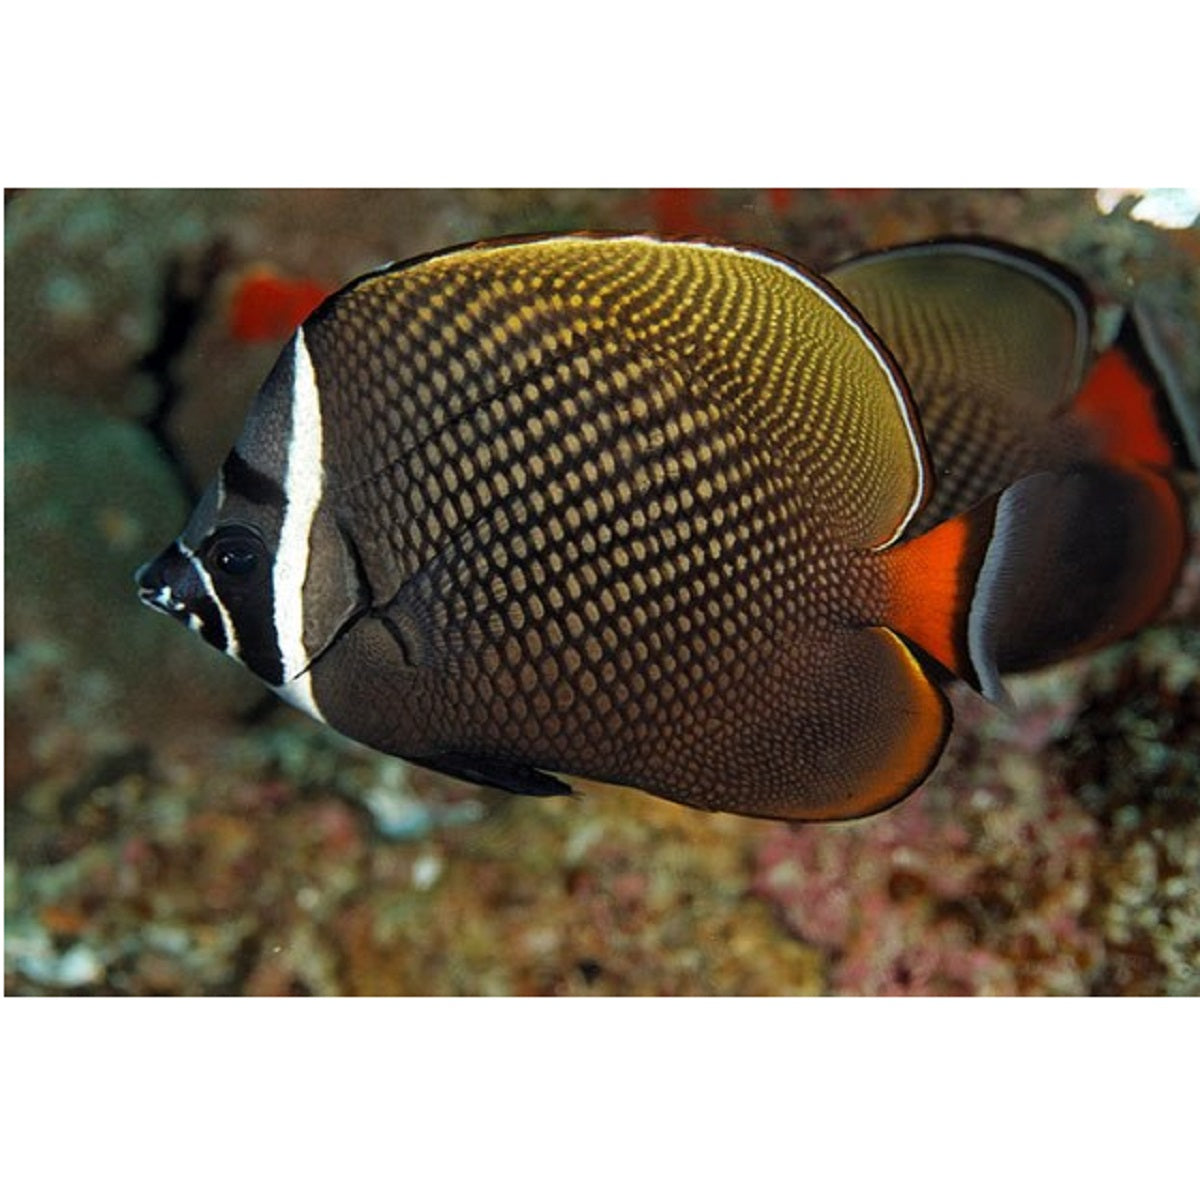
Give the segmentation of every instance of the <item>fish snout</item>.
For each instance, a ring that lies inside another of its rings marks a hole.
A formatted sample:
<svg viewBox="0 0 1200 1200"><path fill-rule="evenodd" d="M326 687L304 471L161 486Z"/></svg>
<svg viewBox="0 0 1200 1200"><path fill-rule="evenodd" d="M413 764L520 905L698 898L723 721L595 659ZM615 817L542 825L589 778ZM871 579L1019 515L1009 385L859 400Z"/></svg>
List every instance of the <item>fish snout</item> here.
<svg viewBox="0 0 1200 1200"><path fill-rule="evenodd" d="M151 608L186 621L188 606L181 592L181 585L186 574L191 568L175 542L170 547L155 558L141 565L134 574L134 581L138 589L138 599Z"/></svg>

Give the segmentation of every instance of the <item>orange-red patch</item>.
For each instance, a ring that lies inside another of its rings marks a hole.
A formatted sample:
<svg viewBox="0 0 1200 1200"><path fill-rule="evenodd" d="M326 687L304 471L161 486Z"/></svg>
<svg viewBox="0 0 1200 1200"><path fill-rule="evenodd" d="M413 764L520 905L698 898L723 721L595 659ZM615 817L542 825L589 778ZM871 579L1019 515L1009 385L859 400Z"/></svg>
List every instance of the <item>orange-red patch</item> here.
<svg viewBox="0 0 1200 1200"><path fill-rule="evenodd" d="M782 216L786 214L790 206L792 189L788 188L766 188L766 193L770 207L777 216Z"/></svg>
<svg viewBox="0 0 1200 1200"><path fill-rule="evenodd" d="M1155 410L1155 390L1120 346L1114 346L1098 357L1075 402L1075 408L1101 436L1103 453L1111 459L1127 458L1152 466L1169 467L1173 461L1173 452Z"/></svg>
<svg viewBox="0 0 1200 1200"><path fill-rule="evenodd" d="M88 923L86 915L80 910L68 905L53 904L42 907L39 914L42 926L54 936L75 937L84 931Z"/></svg>
<svg viewBox="0 0 1200 1200"><path fill-rule="evenodd" d="M304 321L332 289L312 279L289 279L268 268L258 268L246 274L239 283L234 294L230 314L230 330L235 339L247 342L280 340L288 336Z"/></svg>
<svg viewBox="0 0 1200 1200"><path fill-rule="evenodd" d="M945 522L916 539L893 548L887 552L892 590L887 623L957 674L962 675L968 669L954 634L960 623L959 607L962 603L961 572L968 541L969 524L963 516Z"/></svg>
<svg viewBox="0 0 1200 1200"><path fill-rule="evenodd" d="M654 224L658 232L670 236L685 236L705 232L707 227L704 216L701 211L705 189L685 188L656 188L651 191Z"/></svg>

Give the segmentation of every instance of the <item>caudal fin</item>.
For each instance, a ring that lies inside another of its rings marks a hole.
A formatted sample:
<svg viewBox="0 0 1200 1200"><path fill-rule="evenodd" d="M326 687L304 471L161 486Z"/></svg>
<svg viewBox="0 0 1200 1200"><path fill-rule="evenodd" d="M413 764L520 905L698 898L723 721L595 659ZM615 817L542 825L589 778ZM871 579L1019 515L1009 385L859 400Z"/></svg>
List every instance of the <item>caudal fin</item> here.
<svg viewBox="0 0 1200 1200"><path fill-rule="evenodd" d="M1156 470L1130 464L1087 463L1062 471L1028 476L973 509L888 552L892 628L994 702L1006 700L1001 675L1046 666L1115 642L1152 620L1164 606L1178 578L1187 544L1183 502L1168 479Z"/></svg>

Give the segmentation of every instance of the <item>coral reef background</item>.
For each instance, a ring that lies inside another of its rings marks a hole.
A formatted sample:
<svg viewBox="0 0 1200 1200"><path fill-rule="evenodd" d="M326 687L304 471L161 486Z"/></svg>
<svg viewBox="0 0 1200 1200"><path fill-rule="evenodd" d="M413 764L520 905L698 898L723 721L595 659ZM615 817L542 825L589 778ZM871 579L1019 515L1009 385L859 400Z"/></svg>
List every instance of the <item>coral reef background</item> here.
<svg viewBox="0 0 1200 1200"><path fill-rule="evenodd" d="M272 700L247 672L136 602L133 569L178 530L197 487L217 465L292 324L322 292L377 264L479 237L584 228L708 234L775 248L818 269L858 250L942 234L982 233L1027 245L1069 263L1114 305L1136 294L1152 311L1188 397L1200 404L1200 230L1160 228L1133 217L1131 202L1103 214L1092 191L656 191L15 191L5 197L5 991L21 994L1200 994L1200 542L1171 609L1156 627L1100 655L1014 683L1015 715L956 692L956 729L943 762L916 795L892 811L851 825L799 827L704 814L615 792L600 800L506 798L363 750Z"/></svg>

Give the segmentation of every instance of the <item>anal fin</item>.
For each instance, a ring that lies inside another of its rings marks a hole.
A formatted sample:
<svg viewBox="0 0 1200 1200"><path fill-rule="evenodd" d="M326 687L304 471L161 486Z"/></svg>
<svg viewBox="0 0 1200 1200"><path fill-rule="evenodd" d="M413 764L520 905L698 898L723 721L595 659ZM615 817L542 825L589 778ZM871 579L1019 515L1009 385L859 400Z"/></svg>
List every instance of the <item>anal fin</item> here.
<svg viewBox="0 0 1200 1200"><path fill-rule="evenodd" d="M940 758L951 729L951 709L940 687L931 681L925 665L899 635L887 628L869 627L846 632L840 658L845 670L842 686L828 697L830 702L822 723L841 736L828 744L820 761L809 766L793 805L765 810L742 804L736 811L751 815L806 821L847 820L877 814L909 795L926 777Z"/></svg>

